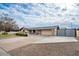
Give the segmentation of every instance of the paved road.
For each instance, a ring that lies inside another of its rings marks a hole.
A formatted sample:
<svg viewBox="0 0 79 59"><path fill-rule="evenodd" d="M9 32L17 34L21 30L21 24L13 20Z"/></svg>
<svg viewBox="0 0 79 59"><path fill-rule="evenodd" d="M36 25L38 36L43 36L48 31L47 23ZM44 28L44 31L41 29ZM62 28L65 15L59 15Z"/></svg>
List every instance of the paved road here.
<svg viewBox="0 0 79 59"><path fill-rule="evenodd" d="M10 31L12 32L8 32L8 34L14 34L18 32L14 32ZM5 31L1 31L0 34L4 32Z"/></svg>

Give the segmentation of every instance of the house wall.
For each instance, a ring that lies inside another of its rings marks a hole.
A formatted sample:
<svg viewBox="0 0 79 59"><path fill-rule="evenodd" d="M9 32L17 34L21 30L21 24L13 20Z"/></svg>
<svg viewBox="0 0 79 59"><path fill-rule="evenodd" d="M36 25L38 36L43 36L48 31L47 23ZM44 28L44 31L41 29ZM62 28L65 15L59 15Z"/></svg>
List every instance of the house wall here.
<svg viewBox="0 0 79 59"><path fill-rule="evenodd" d="M56 30L54 29L47 29L49 30L45 29L47 30L41 30L41 35L50 35L55 36L56 34Z"/></svg>
<svg viewBox="0 0 79 59"><path fill-rule="evenodd" d="M76 35L78 38L79 34L79 30L76 30Z"/></svg>
<svg viewBox="0 0 79 59"><path fill-rule="evenodd" d="M34 33L41 35L41 30L36 30L36 32Z"/></svg>
<svg viewBox="0 0 79 59"><path fill-rule="evenodd" d="M53 32L55 37L57 34L57 29L52 30L55 32Z"/></svg>

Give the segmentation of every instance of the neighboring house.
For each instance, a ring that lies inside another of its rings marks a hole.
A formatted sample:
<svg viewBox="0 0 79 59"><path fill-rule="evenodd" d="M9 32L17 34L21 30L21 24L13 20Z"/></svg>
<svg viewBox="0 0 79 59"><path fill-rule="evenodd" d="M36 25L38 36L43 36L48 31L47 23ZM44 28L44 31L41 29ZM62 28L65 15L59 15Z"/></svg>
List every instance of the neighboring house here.
<svg viewBox="0 0 79 59"><path fill-rule="evenodd" d="M28 30L24 27L23 27L19 29L21 30L19 31L24 32L28 32Z"/></svg>

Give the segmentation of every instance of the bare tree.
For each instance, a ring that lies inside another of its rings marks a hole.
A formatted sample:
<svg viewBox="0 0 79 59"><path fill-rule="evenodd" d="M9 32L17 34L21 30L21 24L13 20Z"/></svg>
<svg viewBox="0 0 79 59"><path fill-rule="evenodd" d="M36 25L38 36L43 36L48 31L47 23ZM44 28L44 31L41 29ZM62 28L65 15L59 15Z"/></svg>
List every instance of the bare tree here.
<svg viewBox="0 0 79 59"><path fill-rule="evenodd" d="M2 23L4 22L0 21L0 32L2 29Z"/></svg>
<svg viewBox="0 0 79 59"><path fill-rule="evenodd" d="M2 25L2 29L6 32L8 32L12 30L13 28L13 27L17 26L18 27L16 24L16 22L12 19L14 18L6 17L2 17L2 23L0 25Z"/></svg>

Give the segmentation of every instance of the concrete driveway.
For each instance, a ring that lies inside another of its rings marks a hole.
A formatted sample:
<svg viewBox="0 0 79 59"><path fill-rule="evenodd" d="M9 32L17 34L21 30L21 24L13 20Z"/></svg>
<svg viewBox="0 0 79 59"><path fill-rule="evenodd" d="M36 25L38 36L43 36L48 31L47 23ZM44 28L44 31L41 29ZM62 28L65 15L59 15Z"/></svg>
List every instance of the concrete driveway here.
<svg viewBox="0 0 79 59"><path fill-rule="evenodd" d="M0 48L0 56L10 56L4 49Z"/></svg>
<svg viewBox="0 0 79 59"><path fill-rule="evenodd" d="M1 39L0 42L0 47L6 51L7 51L7 52L20 47L26 46L30 44L34 44L38 43L42 44L40 43L57 43L61 42L59 43L66 42L77 42L77 40L73 37L60 37L54 36L50 36L46 37L48 36L43 36L31 35L32 36L24 37L20 37L7 39Z"/></svg>
<svg viewBox="0 0 79 59"><path fill-rule="evenodd" d="M51 37L47 37L43 39L40 39L40 40L33 43L56 43L69 42L77 42L78 40L77 41L75 37L64 37L58 36L60 37L54 36L49 36Z"/></svg>
<svg viewBox="0 0 79 59"><path fill-rule="evenodd" d="M13 49L27 45L32 43L33 42L37 41L36 40L30 37L19 37L15 38L5 39L1 39L0 42L0 47L7 51L9 51Z"/></svg>

